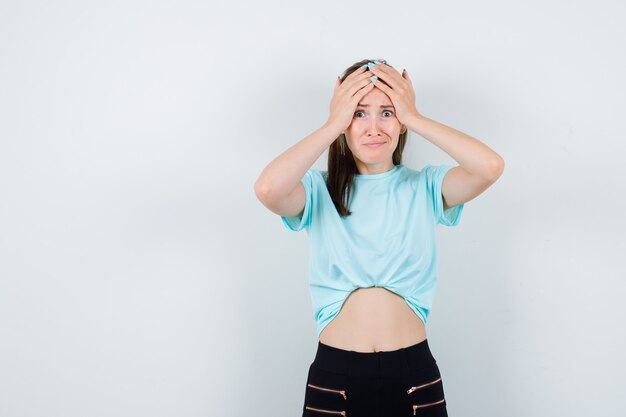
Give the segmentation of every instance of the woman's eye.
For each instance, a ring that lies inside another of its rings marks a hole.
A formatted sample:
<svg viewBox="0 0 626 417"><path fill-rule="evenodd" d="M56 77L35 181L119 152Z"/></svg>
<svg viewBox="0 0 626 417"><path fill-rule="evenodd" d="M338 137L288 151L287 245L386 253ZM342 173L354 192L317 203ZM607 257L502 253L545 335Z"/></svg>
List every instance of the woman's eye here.
<svg viewBox="0 0 626 417"><path fill-rule="evenodd" d="M392 117L393 113L394 112L387 110L383 112L383 114L385 113L389 113L390 117L391 115ZM356 116L358 116L358 114L363 113L362 111L357 111L353 114Z"/></svg>

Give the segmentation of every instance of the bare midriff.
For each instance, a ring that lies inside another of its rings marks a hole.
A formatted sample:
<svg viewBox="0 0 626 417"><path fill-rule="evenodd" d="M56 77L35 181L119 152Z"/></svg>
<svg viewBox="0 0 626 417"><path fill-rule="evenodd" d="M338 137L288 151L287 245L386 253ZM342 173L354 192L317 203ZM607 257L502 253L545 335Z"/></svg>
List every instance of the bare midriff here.
<svg viewBox="0 0 626 417"><path fill-rule="evenodd" d="M401 296L382 287L358 288L348 296L339 312L323 330L318 338L321 343L341 349L362 352L374 352L395 350L413 345L426 339L426 333L424 324Z"/></svg>

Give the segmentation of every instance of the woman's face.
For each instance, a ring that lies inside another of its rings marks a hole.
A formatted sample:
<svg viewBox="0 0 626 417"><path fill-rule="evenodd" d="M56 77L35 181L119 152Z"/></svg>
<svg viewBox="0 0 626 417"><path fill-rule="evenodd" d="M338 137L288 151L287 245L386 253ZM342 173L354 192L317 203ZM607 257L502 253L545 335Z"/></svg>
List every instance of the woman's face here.
<svg viewBox="0 0 626 417"><path fill-rule="evenodd" d="M398 144L399 136L404 130L395 115L395 110L389 97L378 88L374 88L362 98L355 110L352 121L345 133L348 146L354 157L357 168L361 174L371 174L385 172L393 167L392 155ZM379 145L367 146L372 143L380 143Z"/></svg>

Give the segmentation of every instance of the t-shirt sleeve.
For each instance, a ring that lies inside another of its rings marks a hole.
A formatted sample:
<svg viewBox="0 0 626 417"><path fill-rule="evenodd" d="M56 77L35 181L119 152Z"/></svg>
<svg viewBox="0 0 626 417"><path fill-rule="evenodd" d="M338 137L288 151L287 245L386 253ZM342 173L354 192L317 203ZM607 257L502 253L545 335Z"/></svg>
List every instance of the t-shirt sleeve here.
<svg viewBox="0 0 626 417"><path fill-rule="evenodd" d="M426 165L423 169L426 174L427 189L432 199L435 217L438 224L442 224L446 226L455 226L459 223L462 212L464 208L464 204L461 204L451 207L444 211L443 208L443 203L442 186L445 175L454 166L450 165L442 165L438 166Z"/></svg>
<svg viewBox="0 0 626 417"><path fill-rule="evenodd" d="M306 200L303 212L298 216L281 216L281 219L286 228L296 232L310 227L313 202L313 194L315 190L314 181L314 173L312 169L309 169L302 178L300 182L302 183L305 191L305 196Z"/></svg>

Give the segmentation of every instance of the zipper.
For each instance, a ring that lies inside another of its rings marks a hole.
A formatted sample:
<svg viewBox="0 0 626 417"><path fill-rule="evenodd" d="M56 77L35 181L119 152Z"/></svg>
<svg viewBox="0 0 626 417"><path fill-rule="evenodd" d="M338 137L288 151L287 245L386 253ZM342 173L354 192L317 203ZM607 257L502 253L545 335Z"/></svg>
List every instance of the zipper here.
<svg viewBox="0 0 626 417"><path fill-rule="evenodd" d="M444 402L446 400L444 399L443 399L436 402L425 404L417 405L413 405L413 415L416 415L416 412L418 408L426 407L436 405Z"/></svg>
<svg viewBox="0 0 626 417"><path fill-rule="evenodd" d="M439 377L439 378L433 381L426 383L422 385L411 387L411 388L407 390L407 394L410 394L416 390L419 389L423 388L441 381L441 377Z"/></svg>
<svg viewBox="0 0 626 417"><path fill-rule="evenodd" d="M347 399L346 391L344 390L336 390L322 387L318 386L308 383L307 385L312 388L316 389L321 390L338 393L342 395L344 399Z"/></svg>
<svg viewBox="0 0 626 417"><path fill-rule="evenodd" d="M304 407L308 410L316 411L321 412L335 414L339 414L345 417L346 415L346 411L337 411L327 410L315 408L308 406Z"/></svg>

